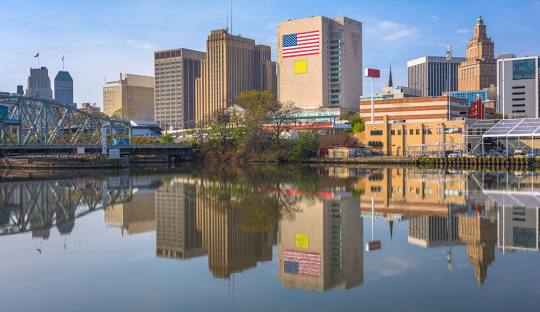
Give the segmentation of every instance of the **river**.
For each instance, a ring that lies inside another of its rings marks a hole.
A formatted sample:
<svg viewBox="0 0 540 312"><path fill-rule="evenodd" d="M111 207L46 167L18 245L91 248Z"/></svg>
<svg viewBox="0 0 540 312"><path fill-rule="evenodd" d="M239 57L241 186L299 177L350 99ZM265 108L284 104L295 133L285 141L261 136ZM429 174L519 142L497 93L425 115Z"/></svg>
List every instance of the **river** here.
<svg viewBox="0 0 540 312"><path fill-rule="evenodd" d="M0 182L0 304L2 311L382 311L535 311L540 304L540 177L532 172L483 172L389 168L257 165L246 167L185 167L176 169L99 175Z"/></svg>

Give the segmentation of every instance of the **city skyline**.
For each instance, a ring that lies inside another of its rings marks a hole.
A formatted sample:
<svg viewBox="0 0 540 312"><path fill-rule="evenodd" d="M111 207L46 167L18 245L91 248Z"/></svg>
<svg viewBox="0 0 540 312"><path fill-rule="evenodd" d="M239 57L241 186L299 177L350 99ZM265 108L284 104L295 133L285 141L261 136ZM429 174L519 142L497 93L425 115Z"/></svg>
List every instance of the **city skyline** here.
<svg viewBox="0 0 540 312"><path fill-rule="evenodd" d="M38 62L33 56L40 52L40 65L48 67L52 74L63 68L61 58L65 54L66 68L77 82L74 87L74 101L78 103L85 102L95 102L102 106L101 91L105 80L110 81L121 72L153 76L153 53L158 50L180 48L204 50L205 40L211 29L225 28L229 1L189 2L180 6L170 1L148 2L119 1L112 3L101 2L65 4L60 1L50 1L46 3L28 2L23 4L3 5L6 18L0 21L0 34L11 48L0 51L0 90L14 92L17 84L26 83L29 67L38 68ZM272 59L276 61L277 25L281 21L318 15L331 16L347 16L360 21L364 26L364 66L377 67L383 69L383 78L388 76L387 68L392 65L395 85L406 85L406 60L428 55L444 55L446 44L453 44L456 56L465 56L465 46L471 35L477 16L482 15L489 27L489 34L496 43L495 55L513 53L518 56L539 54L540 45L534 32L540 22L533 18L540 6L540 1L522 1L516 4L506 1L461 3L447 1L426 6L424 1L411 1L405 5L394 2L357 4L353 1L340 1L331 7L300 1L290 4L280 1L264 1L258 4L236 0L233 7L233 33L245 36L272 47ZM65 23L48 23L38 18L44 14L52 18L63 19ZM463 14L457 14L450 20L445 20L443 13L449 10L458 10ZM186 18L171 20L176 16L187 11L195 12ZM266 14L256 16L242 12L257 12L263 6ZM387 79L380 79L375 87L379 89L386 83ZM506 14L500 13L507 7ZM60 26L67 24L71 27Z"/></svg>

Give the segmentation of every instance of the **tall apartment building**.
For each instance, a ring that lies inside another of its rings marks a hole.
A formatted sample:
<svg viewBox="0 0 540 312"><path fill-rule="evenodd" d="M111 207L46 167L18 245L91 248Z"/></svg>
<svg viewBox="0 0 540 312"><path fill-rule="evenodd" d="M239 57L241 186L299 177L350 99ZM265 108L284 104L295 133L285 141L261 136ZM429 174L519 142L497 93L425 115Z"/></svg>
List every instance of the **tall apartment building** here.
<svg viewBox="0 0 540 312"><path fill-rule="evenodd" d="M445 57L429 56L425 56L407 62L408 72L408 87L410 88L419 90L419 96L439 96L443 95L443 92L456 91L458 87L458 67L461 62L465 61L465 58L459 57L455 57L448 61ZM450 81L450 91L449 88L449 79Z"/></svg>
<svg viewBox="0 0 540 312"><path fill-rule="evenodd" d="M107 82L103 88L103 105L104 113L109 116L113 116L124 119L154 121L154 77L128 74L120 74L120 80L111 82Z"/></svg>
<svg viewBox="0 0 540 312"><path fill-rule="evenodd" d="M321 16L281 22L278 28L278 74L279 78L278 97L281 102L292 102L300 108L309 109L324 107L337 107L347 110L358 110L358 100L362 93L362 23L346 17L339 17L332 19Z"/></svg>
<svg viewBox="0 0 540 312"><path fill-rule="evenodd" d="M212 30L207 40L207 50L206 57L201 64L201 78L196 80L196 100L195 119L197 123L204 122L208 119L214 117L219 112L232 105L241 92L248 90L266 90L275 92L275 65L271 60L271 47L263 45L256 45L254 40L230 34L226 29Z"/></svg>
<svg viewBox="0 0 540 312"><path fill-rule="evenodd" d="M205 57L206 53L182 48L180 49L158 51L154 53L155 75L155 122L163 129L173 128L174 129L183 129L195 127L195 83L196 79L201 77L201 62Z"/></svg>
<svg viewBox="0 0 540 312"><path fill-rule="evenodd" d="M487 35L486 26L480 16L476 23L473 36L469 41L467 45L466 60L459 65L458 72L458 91L480 90L486 88L488 88L496 83L496 60L494 56L494 42Z"/></svg>
<svg viewBox="0 0 540 312"><path fill-rule="evenodd" d="M502 58L497 61L497 75L498 93L497 98L498 112L506 117L513 118L540 118L540 57L535 56L530 57L508 58Z"/></svg>
<svg viewBox="0 0 540 312"><path fill-rule="evenodd" d="M45 66L40 68L30 68L30 75L28 79L26 94L27 96L41 99L52 100L53 98L51 86L51 82L48 74L48 70Z"/></svg>
<svg viewBox="0 0 540 312"><path fill-rule="evenodd" d="M59 71L55 78L54 83L54 97L55 101L59 102L65 105L75 108L73 97L73 79L68 71Z"/></svg>

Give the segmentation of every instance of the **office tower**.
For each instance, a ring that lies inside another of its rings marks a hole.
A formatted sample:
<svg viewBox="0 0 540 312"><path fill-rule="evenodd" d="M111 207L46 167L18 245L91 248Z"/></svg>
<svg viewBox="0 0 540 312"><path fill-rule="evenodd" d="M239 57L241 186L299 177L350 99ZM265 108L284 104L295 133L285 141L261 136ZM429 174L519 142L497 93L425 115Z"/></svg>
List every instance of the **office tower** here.
<svg viewBox="0 0 540 312"><path fill-rule="evenodd" d="M362 93L362 23L346 17L339 17L332 19L321 16L308 18L281 22L278 28L278 62L279 82L278 93L280 102L292 102L300 108L309 109L324 107L338 107L347 111L358 111L358 100Z"/></svg>
<svg viewBox="0 0 540 312"><path fill-rule="evenodd" d="M535 56L530 57L508 58L500 58L497 62L497 77L498 91L497 98L498 112L508 118L539 118L540 114L539 108L540 104L540 57Z"/></svg>
<svg viewBox="0 0 540 312"><path fill-rule="evenodd" d="M196 216L195 197L196 191L194 186L173 181L170 185L163 185L156 193L155 201L157 226L156 235L156 256L161 257L180 259L187 259L202 256L206 254L206 250L202 244L202 233L196 229Z"/></svg>
<svg viewBox="0 0 540 312"><path fill-rule="evenodd" d="M206 57L201 64L201 78L197 79L196 84L195 117L196 123L204 123L215 117L217 113L234 104L241 92L248 90L262 90L275 91L275 66L271 61L271 50L269 46L261 45L256 45L254 40L230 34L226 29L212 30L207 40L207 48Z"/></svg>
<svg viewBox="0 0 540 312"><path fill-rule="evenodd" d="M359 198L333 193L331 199L305 199L298 203L298 209L293 218L285 218L280 220L279 225L280 240L279 247L279 262L278 273L281 284L291 288L300 288L317 291L325 291L333 288L348 289L358 286L363 282L364 270L363 263L363 219L359 210L360 204Z"/></svg>
<svg viewBox="0 0 540 312"><path fill-rule="evenodd" d="M449 85L448 81L450 80L450 91L456 91L458 86L458 67L461 62L465 61L465 58L455 57L448 61L445 57L429 56L425 56L407 62L408 72L408 87L419 90L419 96L440 96L449 90Z"/></svg>
<svg viewBox="0 0 540 312"><path fill-rule="evenodd" d="M206 53L182 48L180 49L158 51L154 53L155 75L155 122L163 129L183 129L195 127L195 80L201 76L201 62L205 57Z"/></svg>
<svg viewBox="0 0 540 312"><path fill-rule="evenodd" d="M103 108L106 115L128 120L135 120L154 121L154 77L128 74L120 74L120 80L111 82L107 82L103 88Z"/></svg>
<svg viewBox="0 0 540 312"><path fill-rule="evenodd" d="M62 103L62 104L76 108L73 101L73 80L69 72L61 70L63 71L59 71L55 78L54 83L54 97L55 101Z"/></svg>
<svg viewBox="0 0 540 312"><path fill-rule="evenodd" d="M496 60L494 56L494 42L487 36L486 27L482 18L479 17L476 23L473 36L469 41L467 45L466 60L459 65L458 70L458 91L480 90L491 86L496 83Z"/></svg>
<svg viewBox="0 0 540 312"><path fill-rule="evenodd" d="M48 75L48 70L45 66L40 68L30 68L30 75L28 79L26 94L28 97L32 97L42 99L51 100L53 99L50 79Z"/></svg>
<svg viewBox="0 0 540 312"><path fill-rule="evenodd" d="M17 85L17 90L16 94L20 96L23 96L24 94L24 90L22 85Z"/></svg>

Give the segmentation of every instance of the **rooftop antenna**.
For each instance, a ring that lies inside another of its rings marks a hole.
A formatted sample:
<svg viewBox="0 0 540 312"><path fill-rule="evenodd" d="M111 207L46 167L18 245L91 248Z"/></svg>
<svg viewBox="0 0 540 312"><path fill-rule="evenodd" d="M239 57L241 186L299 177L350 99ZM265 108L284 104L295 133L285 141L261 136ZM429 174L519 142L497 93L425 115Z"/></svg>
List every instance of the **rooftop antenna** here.
<svg viewBox="0 0 540 312"><path fill-rule="evenodd" d="M228 33L229 29L229 12L227 11L226 26L226 30Z"/></svg>
<svg viewBox="0 0 540 312"><path fill-rule="evenodd" d="M231 0L230 3L230 22L231 34L233 34L233 0Z"/></svg>
<svg viewBox="0 0 540 312"><path fill-rule="evenodd" d="M65 68L64 65L64 56L62 56L62 70L63 72Z"/></svg>

